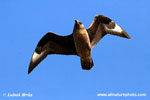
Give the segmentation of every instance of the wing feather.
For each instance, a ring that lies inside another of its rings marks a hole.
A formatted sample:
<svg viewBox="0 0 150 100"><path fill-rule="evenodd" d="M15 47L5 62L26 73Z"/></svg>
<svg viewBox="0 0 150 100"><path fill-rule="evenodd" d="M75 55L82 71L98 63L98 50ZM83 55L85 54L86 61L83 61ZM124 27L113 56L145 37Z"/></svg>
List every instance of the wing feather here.
<svg viewBox="0 0 150 100"><path fill-rule="evenodd" d="M48 32L39 42L35 50L31 59L28 71L28 75L43 59L47 57L48 54L55 54L70 55L77 55L74 43L73 35L72 34L67 36L62 36L54 34L56 33Z"/></svg>
<svg viewBox="0 0 150 100"><path fill-rule="evenodd" d="M118 25L109 18L105 16L101 15L96 15L92 23L88 29L87 30L88 33L90 38L91 46L93 47L107 34L115 35L118 36L130 39L129 35Z"/></svg>

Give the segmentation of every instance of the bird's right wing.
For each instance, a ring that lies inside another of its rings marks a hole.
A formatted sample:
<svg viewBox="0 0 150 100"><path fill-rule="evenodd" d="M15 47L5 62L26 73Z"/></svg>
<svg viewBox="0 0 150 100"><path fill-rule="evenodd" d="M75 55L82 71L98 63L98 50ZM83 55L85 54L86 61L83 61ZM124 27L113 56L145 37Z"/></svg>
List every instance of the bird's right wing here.
<svg viewBox="0 0 150 100"><path fill-rule="evenodd" d="M55 54L70 55L77 55L74 43L73 35L72 34L67 36L63 36L57 35L51 32L48 32L39 42L35 50L31 59L28 71L28 75L43 59L47 57L48 54Z"/></svg>
<svg viewBox="0 0 150 100"><path fill-rule="evenodd" d="M115 35L118 36L130 39L129 35L117 24L114 22L109 18L105 16L101 15L96 15L92 23L88 29L87 30L88 33L90 38L91 46L93 47L107 34Z"/></svg>

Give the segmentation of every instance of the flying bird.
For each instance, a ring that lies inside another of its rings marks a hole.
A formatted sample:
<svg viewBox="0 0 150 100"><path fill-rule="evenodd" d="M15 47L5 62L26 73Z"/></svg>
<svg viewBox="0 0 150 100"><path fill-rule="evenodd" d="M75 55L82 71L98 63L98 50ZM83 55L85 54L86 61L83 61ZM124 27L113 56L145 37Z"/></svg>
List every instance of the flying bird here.
<svg viewBox="0 0 150 100"><path fill-rule="evenodd" d="M82 69L89 70L91 69L94 64L93 65L93 61L91 57L91 49L107 34L115 35L129 39L130 39L129 35L117 24L109 18L105 16L101 15L96 15L92 23L89 27L90 28L85 29L83 24L79 21L75 20L75 24L74 26L73 33L69 35L65 36L58 35L49 31L39 42L33 54L29 65L28 74L45 58L50 54L70 55L75 55L80 56Z"/></svg>

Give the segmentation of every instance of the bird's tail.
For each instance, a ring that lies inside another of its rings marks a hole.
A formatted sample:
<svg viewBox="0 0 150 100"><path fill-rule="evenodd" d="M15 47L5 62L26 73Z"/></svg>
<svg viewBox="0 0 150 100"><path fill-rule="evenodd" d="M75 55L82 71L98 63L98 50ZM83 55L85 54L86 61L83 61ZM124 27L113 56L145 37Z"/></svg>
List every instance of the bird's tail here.
<svg viewBox="0 0 150 100"><path fill-rule="evenodd" d="M81 65L83 70L90 70L94 65L92 58L90 57L91 58L87 58L81 59Z"/></svg>

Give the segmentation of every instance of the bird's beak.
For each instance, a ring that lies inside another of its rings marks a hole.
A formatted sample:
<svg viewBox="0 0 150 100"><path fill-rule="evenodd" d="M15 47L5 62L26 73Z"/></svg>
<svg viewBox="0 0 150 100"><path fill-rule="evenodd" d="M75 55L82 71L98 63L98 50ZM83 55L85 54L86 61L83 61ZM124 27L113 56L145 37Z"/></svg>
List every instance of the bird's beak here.
<svg viewBox="0 0 150 100"><path fill-rule="evenodd" d="M75 18L75 23L77 23L78 22Z"/></svg>

